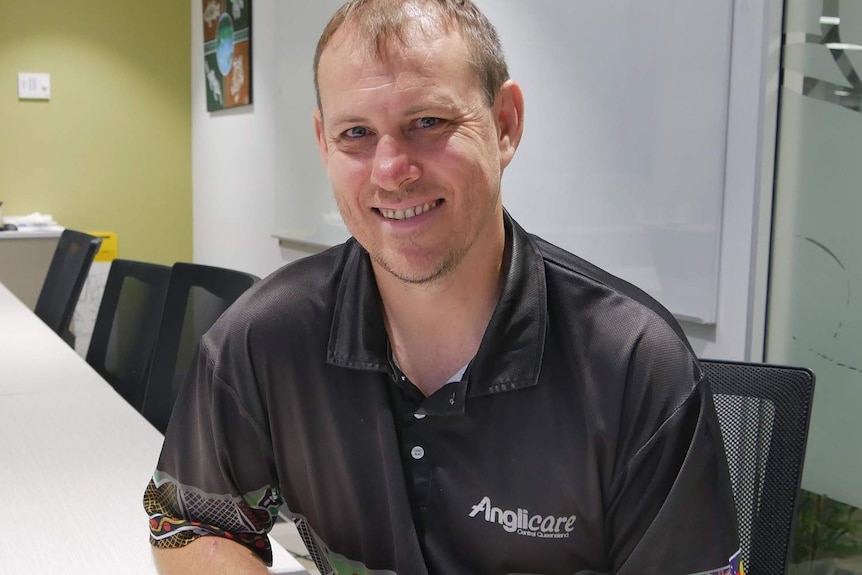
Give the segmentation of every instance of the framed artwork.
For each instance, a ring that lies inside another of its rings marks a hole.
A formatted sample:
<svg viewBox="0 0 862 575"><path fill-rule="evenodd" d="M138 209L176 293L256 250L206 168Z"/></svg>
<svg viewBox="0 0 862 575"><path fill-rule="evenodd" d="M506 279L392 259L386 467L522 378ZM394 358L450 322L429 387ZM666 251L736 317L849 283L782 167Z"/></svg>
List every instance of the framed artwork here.
<svg viewBox="0 0 862 575"><path fill-rule="evenodd" d="M204 46L204 58L207 111L214 111L252 103L251 18L251 0L203 0Z"/></svg>

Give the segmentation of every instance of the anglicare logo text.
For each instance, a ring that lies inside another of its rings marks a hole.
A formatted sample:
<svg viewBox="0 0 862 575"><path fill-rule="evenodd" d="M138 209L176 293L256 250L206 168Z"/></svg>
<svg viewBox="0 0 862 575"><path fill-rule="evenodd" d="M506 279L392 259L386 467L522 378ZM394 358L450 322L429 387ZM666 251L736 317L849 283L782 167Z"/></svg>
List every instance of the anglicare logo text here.
<svg viewBox="0 0 862 575"><path fill-rule="evenodd" d="M485 521L499 524L507 532L529 537L546 538L568 538L574 527L576 520L576 515L564 516L544 516L536 514L531 515L527 509L507 510L492 506L489 496L484 496L479 503L473 506L469 518L483 517Z"/></svg>

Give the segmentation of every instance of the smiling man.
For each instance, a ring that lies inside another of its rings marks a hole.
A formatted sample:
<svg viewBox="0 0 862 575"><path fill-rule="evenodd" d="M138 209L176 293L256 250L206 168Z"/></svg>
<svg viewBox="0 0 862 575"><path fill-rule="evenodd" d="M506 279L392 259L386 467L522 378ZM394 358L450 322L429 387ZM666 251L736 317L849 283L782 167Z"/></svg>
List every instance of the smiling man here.
<svg viewBox="0 0 862 575"><path fill-rule="evenodd" d="M280 269L247 292L203 338L195 369L180 393L157 468L145 494L157 564L162 573L263 573L271 555L267 534L279 510L293 518L322 573L419 575L617 573L621 575L737 573L739 561L734 505L710 388L678 325L662 307L636 288L522 230L503 209L500 182L519 145L525 121L521 89L509 77L495 29L469 0L351 0L335 14L320 38L314 65L318 104L313 119L319 151L343 218L353 237L347 243Z"/></svg>

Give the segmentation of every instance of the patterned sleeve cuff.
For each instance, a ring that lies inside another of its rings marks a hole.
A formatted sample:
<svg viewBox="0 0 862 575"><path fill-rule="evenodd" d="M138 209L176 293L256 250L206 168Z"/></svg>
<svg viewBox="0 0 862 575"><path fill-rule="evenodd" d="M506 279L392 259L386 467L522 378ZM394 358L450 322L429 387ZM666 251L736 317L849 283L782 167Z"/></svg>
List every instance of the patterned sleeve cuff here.
<svg viewBox="0 0 862 575"><path fill-rule="evenodd" d="M150 541L153 546L159 548L176 548L183 547L203 536L216 536L231 540L241 544L256 554L265 565L272 566L272 549L266 533L244 532L232 532L217 526L178 517L171 510L171 488L159 487L151 480L146 489L144 496L144 506L149 516Z"/></svg>

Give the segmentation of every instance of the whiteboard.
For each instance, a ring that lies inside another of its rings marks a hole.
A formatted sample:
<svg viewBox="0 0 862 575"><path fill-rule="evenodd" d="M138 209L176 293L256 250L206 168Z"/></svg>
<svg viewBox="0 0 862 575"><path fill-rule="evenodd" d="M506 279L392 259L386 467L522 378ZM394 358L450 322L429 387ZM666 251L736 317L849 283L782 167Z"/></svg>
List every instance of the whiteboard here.
<svg viewBox="0 0 862 575"><path fill-rule="evenodd" d="M732 1L639 0L475 0L499 31L512 75L524 90L526 127L520 148L503 178L503 203L516 220L529 231L639 286L681 319L702 323L715 323L729 87ZM348 238L315 148L311 116L314 105L311 65L317 37L341 0L296 1L277 1L276 236L298 241L331 246Z"/></svg>

